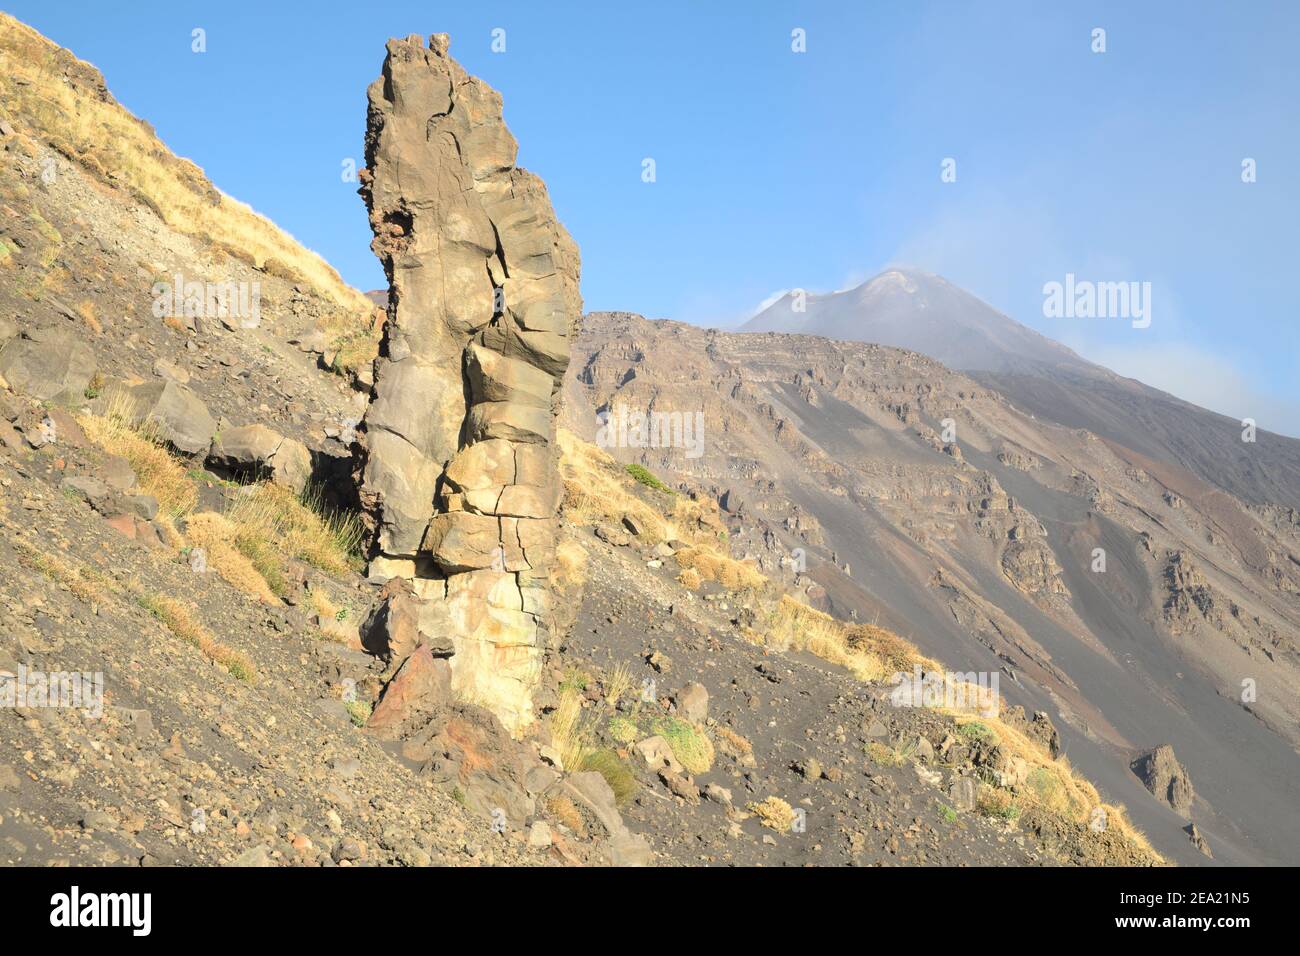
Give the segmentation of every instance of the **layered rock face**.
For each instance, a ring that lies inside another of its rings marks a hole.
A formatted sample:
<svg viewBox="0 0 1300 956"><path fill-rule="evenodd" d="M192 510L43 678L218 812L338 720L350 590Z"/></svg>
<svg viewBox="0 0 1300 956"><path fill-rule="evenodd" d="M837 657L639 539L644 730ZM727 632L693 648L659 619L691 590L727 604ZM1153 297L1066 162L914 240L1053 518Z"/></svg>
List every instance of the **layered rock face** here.
<svg viewBox="0 0 1300 956"><path fill-rule="evenodd" d="M421 630L454 639L453 691L490 708L514 731L531 721L530 690L538 672L548 616L548 569L552 562L560 488L554 440L558 394L581 309L578 249L557 220L541 179L515 165L517 144L502 121L500 96L448 57L448 37L435 34L426 48L419 36L390 40L381 77L370 86L363 189L375 238L371 246L384 264L390 285L387 325L376 368L372 399L358 438L358 482L364 507L374 523L372 577L406 577L426 603Z"/></svg>

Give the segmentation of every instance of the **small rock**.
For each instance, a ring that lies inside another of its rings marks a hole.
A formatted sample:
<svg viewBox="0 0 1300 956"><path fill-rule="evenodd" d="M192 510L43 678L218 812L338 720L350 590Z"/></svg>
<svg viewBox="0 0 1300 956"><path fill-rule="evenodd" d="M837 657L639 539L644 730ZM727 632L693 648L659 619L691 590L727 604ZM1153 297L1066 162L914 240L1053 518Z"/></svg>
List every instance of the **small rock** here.
<svg viewBox="0 0 1300 956"><path fill-rule="evenodd" d="M535 821L528 831L527 844L531 849L544 849L552 845L552 836L549 824L544 821Z"/></svg>

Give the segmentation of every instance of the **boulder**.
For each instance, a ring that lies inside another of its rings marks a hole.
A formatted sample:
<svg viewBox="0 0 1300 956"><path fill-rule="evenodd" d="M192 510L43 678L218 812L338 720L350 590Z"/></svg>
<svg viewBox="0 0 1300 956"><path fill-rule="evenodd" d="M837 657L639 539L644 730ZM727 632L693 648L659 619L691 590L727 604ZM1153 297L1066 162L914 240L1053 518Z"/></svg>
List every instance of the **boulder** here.
<svg viewBox="0 0 1300 956"><path fill-rule="evenodd" d="M207 452L217 431L217 423L201 400L192 390L173 381L165 380L138 385L125 392L126 412L134 423L148 422L158 437L179 452L194 455Z"/></svg>
<svg viewBox="0 0 1300 956"><path fill-rule="evenodd" d="M65 328L27 330L18 337L12 338L0 348L0 374L12 389L40 400L66 404L76 404L85 400L85 393L97 369L94 353L80 336Z"/></svg>
<svg viewBox="0 0 1300 956"><path fill-rule="evenodd" d="M419 646L425 645L434 658L450 658L454 652L454 645L444 633L431 633L424 628L432 627L436 631L446 631L446 621L437 619L439 608L418 596L407 579L398 577L389 580L380 591L379 602L372 610L359 629L362 646L371 653L385 658L394 664L399 664Z"/></svg>
<svg viewBox="0 0 1300 956"><path fill-rule="evenodd" d="M207 459L208 464L217 469L236 474L263 477L300 491L311 478L312 470L311 454L305 445L294 439L285 437L265 425L253 424L221 429L213 441Z"/></svg>
<svg viewBox="0 0 1300 956"><path fill-rule="evenodd" d="M606 837L603 846L614 866L647 866L653 859L653 852L643 838L630 832L624 823L617 809L613 792L609 785L599 773L589 771L572 774L560 786L560 790L578 805L587 808L606 831Z"/></svg>
<svg viewBox="0 0 1300 956"><path fill-rule="evenodd" d="M67 493L82 499L101 514L110 515L118 513L120 502L112 488L100 479L85 475L64 477L60 487Z"/></svg>
<svg viewBox="0 0 1300 956"><path fill-rule="evenodd" d="M432 714L452 701L450 668L445 658L435 658L428 647L419 647L407 657L392 680L387 684L379 701L366 723L366 728L381 738L394 739L413 722Z"/></svg>
<svg viewBox="0 0 1300 956"><path fill-rule="evenodd" d="M676 695L675 702L678 715L686 720L697 724L702 723L707 719L709 706L709 695L707 689L702 685L696 682L690 682Z"/></svg>
<svg viewBox="0 0 1300 956"><path fill-rule="evenodd" d="M656 735L636 743L633 748L648 769L657 772L665 769L675 773L683 773L684 769L674 756L668 742L661 736Z"/></svg>
<svg viewBox="0 0 1300 956"><path fill-rule="evenodd" d="M1166 743L1140 755L1131 764L1133 771L1157 800L1184 816L1189 815L1194 798L1194 792L1188 775L1177 759L1171 746Z"/></svg>

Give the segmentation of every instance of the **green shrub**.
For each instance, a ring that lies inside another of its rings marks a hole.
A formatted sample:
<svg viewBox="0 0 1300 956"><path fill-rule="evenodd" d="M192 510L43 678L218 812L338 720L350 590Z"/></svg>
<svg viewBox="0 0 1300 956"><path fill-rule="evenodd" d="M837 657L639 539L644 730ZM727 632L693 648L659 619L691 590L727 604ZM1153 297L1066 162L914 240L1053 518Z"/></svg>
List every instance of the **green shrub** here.
<svg viewBox="0 0 1300 956"><path fill-rule="evenodd" d="M710 739L693 724L675 717L666 717L655 722L654 731L665 739L677 760L687 772L694 774L709 771L714 759L714 748Z"/></svg>
<svg viewBox="0 0 1300 956"><path fill-rule="evenodd" d="M636 721L629 717L622 715L616 715L610 719L608 727L610 736L618 743L626 745L635 742L640 734Z"/></svg>
<svg viewBox="0 0 1300 956"><path fill-rule="evenodd" d="M674 494L673 490L666 485L657 477L642 465L635 463L626 464L626 472L635 480L641 484L656 490L670 494Z"/></svg>
<svg viewBox="0 0 1300 956"><path fill-rule="evenodd" d="M621 806L635 794L638 784L630 767L613 750L601 749L593 752L584 759L582 766L582 770L599 772L606 781L613 792L617 804Z"/></svg>

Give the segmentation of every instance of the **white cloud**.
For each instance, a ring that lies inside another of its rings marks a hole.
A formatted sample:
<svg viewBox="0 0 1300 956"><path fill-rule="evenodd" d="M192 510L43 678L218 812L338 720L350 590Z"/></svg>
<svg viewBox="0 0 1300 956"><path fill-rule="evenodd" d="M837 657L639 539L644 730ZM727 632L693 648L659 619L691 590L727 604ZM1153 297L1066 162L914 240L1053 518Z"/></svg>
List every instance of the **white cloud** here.
<svg viewBox="0 0 1300 956"><path fill-rule="evenodd" d="M772 293L760 302L750 315L750 318L756 316L774 304L786 295L790 293L791 289L782 289Z"/></svg>

